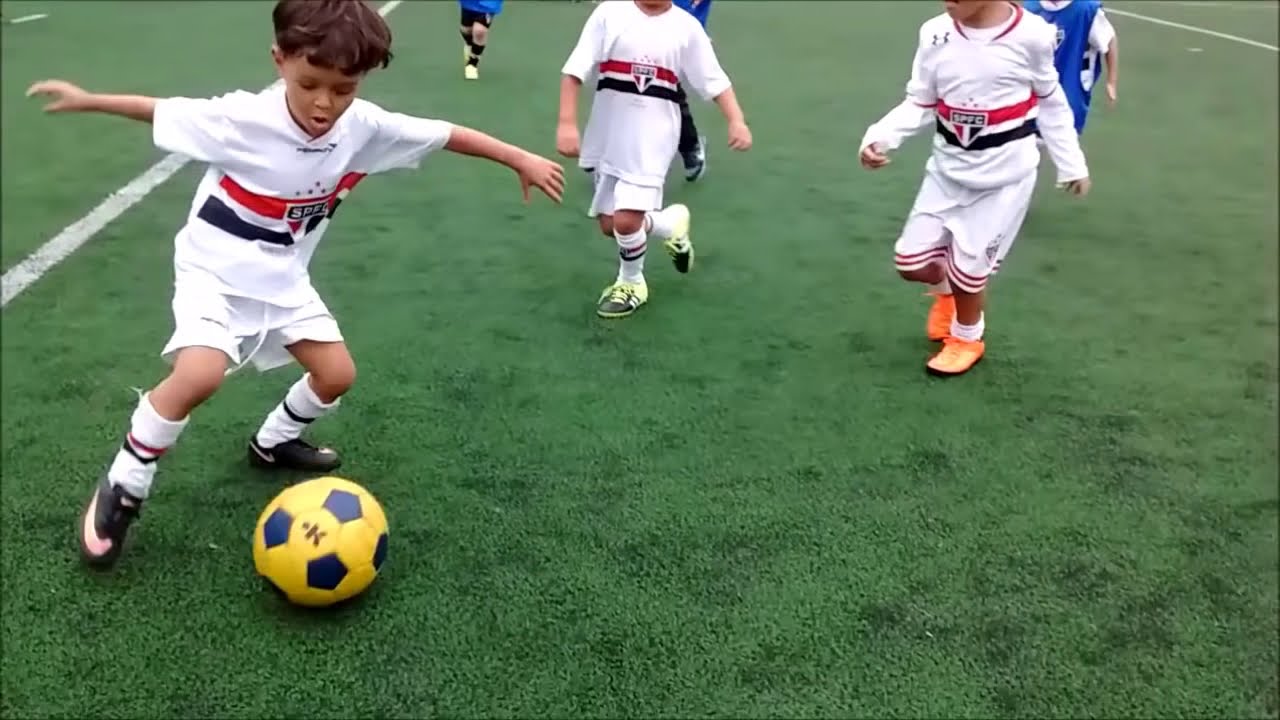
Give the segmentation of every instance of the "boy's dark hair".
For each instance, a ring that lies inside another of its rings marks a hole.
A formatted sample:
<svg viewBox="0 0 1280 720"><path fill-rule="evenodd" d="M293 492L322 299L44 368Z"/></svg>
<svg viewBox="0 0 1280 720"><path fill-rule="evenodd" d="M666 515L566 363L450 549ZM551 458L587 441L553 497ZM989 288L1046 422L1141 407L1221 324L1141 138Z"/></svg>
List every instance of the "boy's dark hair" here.
<svg viewBox="0 0 1280 720"><path fill-rule="evenodd" d="M276 45L285 56L303 55L313 65L337 70L348 76L362 75L376 68L387 68L392 58L391 47L392 37L390 29L381 15L362 0L279 0L272 13Z"/></svg>

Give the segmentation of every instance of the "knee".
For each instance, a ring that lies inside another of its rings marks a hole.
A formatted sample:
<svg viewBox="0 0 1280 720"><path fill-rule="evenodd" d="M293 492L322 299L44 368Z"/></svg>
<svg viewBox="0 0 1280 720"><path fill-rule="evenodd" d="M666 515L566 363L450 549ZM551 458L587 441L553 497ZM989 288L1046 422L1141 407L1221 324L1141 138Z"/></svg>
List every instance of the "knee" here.
<svg viewBox="0 0 1280 720"><path fill-rule="evenodd" d="M226 376L227 356L220 351L201 347L185 348L178 354L169 377L165 384L171 392L165 394L172 396L176 404L185 405L188 412L208 399L217 392Z"/></svg>
<svg viewBox="0 0 1280 720"><path fill-rule="evenodd" d="M603 235L610 238L614 237L614 221L612 216L604 215L600 215L598 218L598 222L599 228Z"/></svg>
<svg viewBox="0 0 1280 720"><path fill-rule="evenodd" d="M613 230L615 235L632 235L642 230L644 225L644 213L633 211L624 211L615 214L613 220Z"/></svg>
<svg viewBox="0 0 1280 720"><path fill-rule="evenodd" d="M943 268L939 265L935 263L922 268L910 270L903 270L899 269L898 273L901 278L907 281L928 284L936 284L941 283L945 275Z"/></svg>
<svg viewBox="0 0 1280 720"><path fill-rule="evenodd" d="M321 365L310 369L310 384L314 392L324 401L330 402L346 394L355 383L357 374L356 366L350 355L344 354L340 357L336 357Z"/></svg>
<svg viewBox="0 0 1280 720"><path fill-rule="evenodd" d="M480 24L472 25L471 32L472 37L475 44L482 45L487 41L488 28Z"/></svg>

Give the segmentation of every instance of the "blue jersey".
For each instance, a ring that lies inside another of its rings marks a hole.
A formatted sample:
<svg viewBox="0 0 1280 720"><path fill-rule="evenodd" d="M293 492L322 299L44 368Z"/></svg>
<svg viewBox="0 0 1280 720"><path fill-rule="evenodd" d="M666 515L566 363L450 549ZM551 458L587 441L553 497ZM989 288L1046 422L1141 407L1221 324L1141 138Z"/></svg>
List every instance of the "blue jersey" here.
<svg viewBox="0 0 1280 720"><path fill-rule="evenodd" d="M1024 6L1026 10L1039 16L1056 27L1057 41L1055 52L1055 64L1059 74L1059 80L1074 115L1075 128L1078 133L1083 131L1091 102L1092 90L1101 73L1100 53L1090 47L1090 34L1095 17L1102 7L1101 0L1074 0L1061 9L1051 10L1043 6L1040 0L1025 0Z"/></svg>
<svg viewBox="0 0 1280 720"><path fill-rule="evenodd" d="M459 4L463 10L488 15L498 15L502 12L503 0L459 0Z"/></svg>
<svg viewBox="0 0 1280 720"><path fill-rule="evenodd" d="M695 7L692 0L673 0L673 4L683 9L693 15L705 29L707 25L712 0L702 0Z"/></svg>

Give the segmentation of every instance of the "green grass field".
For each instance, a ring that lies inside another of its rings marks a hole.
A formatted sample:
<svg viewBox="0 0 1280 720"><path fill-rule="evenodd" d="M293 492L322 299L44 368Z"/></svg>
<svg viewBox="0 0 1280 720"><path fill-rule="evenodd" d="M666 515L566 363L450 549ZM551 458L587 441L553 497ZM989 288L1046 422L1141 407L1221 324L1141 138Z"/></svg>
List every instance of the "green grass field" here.
<svg viewBox="0 0 1280 720"><path fill-rule="evenodd" d="M650 305L629 321L599 322L592 303L615 271L616 249L584 218L589 182L575 171L566 205L521 204L513 176L497 166L439 154L418 173L373 177L352 195L312 266L317 284L344 327L362 376L341 410L312 435L346 452L345 475L366 484L386 505L393 533L389 563L367 598L336 613L302 613L284 606L254 576L249 546L257 513L283 485L243 466L244 441L297 375L240 373L198 415L162 471L127 558L111 577L90 576L78 565L73 524L90 487L116 449L136 396L165 372L157 354L170 332L171 238L185 216L199 168L186 168L3 310L2 662L3 717L1278 717L1277 264L1277 60L1275 52L1117 16L1124 66L1119 109L1097 108L1086 139L1096 192L1082 203L1052 191L1051 171L991 298L988 360L969 378L941 383L923 375L925 299L892 273L890 248L918 185L928 141L918 139L878 176L857 169L856 145L865 127L899 99L917 25L938 2L741 2L717 3L711 31L754 127L756 149L731 157L712 106L695 109L715 144L705 185L672 178L667 197L693 206L700 268L684 278L653 256ZM48 11L52 17L3 31L3 264L6 270L159 158L146 127L103 117L47 117L21 95L30 81L55 75L108 91L200 95L269 83L269 2L4 2L5 17ZM467 123L542 152L552 153L558 71L591 5L514 1L495 27L480 83L463 84L452 2L407 2L391 15L398 58L367 84L369 98L399 110ZM1122 2L1116 6L1275 44L1276 7Z"/></svg>

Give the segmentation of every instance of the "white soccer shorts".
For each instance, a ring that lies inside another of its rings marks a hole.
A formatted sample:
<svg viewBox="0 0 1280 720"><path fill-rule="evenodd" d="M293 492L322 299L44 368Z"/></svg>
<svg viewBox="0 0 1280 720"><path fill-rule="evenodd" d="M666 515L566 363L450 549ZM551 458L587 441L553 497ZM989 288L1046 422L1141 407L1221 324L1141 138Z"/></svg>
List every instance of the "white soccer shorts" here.
<svg viewBox="0 0 1280 720"><path fill-rule="evenodd" d="M993 190L978 191L958 186L927 171L922 185L894 249L896 268L902 272L916 271L935 263L943 264L952 287L965 293L977 293L984 289L990 275L994 274L1014 243L1028 210L1036 184L1036 172L1016 182Z"/></svg>
<svg viewBox="0 0 1280 720"><path fill-rule="evenodd" d="M598 170L593 173L594 193L588 216L611 215L620 210L632 210L644 212L661 210L663 201L663 188L636 185L622 180L614 176L606 175Z"/></svg>
<svg viewBox="0 0 1280 720"><path fill-rule="evenodd" d="M281 367L294 361L286 347L300 341L339 342L343 340L338 324L324 303L318 298L301 307L289 308L247 298L228 296L198 283L177 283L172 303L175 331L160 355L170 364L179 350L188 347L209 347L222 351L237 368L250 361L260 372Z"/></svg>

